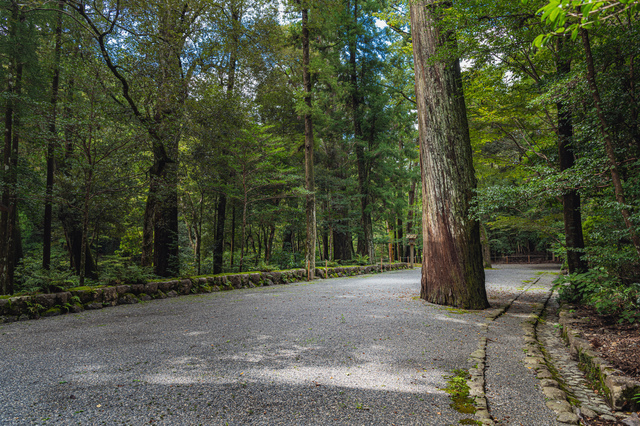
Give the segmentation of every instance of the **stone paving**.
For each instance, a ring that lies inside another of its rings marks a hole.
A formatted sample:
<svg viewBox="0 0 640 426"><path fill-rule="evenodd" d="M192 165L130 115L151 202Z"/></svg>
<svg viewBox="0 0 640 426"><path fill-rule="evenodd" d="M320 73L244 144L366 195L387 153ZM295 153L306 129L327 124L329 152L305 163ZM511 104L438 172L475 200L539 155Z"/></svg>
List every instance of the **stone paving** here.
<svg viewBox="0 0 640 426"><path fill-rule="evenodd" d="M580 369L577 362L570 354L559 332L557 311L558 305L554 298L550 302L546 311L545 320L538 323L537 332L538 340L544 347L547 357L547 362L551 363L555 370L557 379L566 393L568 398L573 404L576 413L583 421L585 416L589 418L598 417L603 420L614 422L618 420L608 405L603 396L595 392L590 386L584 374ZM618 413L618 417L627 417L622 413Z"/></svg>
<svg viewBox="0 0 640 426"><path fill-rule="evenodd" d="M521 424L589 425L593 419L610 424L630 424L627 413L613 411L602 395L592 389L585 375L572 355L561 336L558 321L558 304L552 288L553 273L539 278L517 289L511 288L511 298L501 300L499 306L488 312L476 350L470 355L476 366L470 370L470 393L477 408L476 417L483 425L498 425ZM536 374L537 383L531 386L524 371L519 378L491 375L491 364L500 364L500 374L507 370L517 373L517 363ZM522 390L528 385L529 395L502 395L506 381L523 381ZM539 419L527 419L526 413L519 413L514 416L506 415L519 410L522 404L529 405L529 411L535 407L541 395L545 410L538 408ZM546 414L546 409L555 413L555 422L551 422ZM516 338L518 321L522 329L521 340ZM521 350L525 353L525 357L519 357Z"/></svg>

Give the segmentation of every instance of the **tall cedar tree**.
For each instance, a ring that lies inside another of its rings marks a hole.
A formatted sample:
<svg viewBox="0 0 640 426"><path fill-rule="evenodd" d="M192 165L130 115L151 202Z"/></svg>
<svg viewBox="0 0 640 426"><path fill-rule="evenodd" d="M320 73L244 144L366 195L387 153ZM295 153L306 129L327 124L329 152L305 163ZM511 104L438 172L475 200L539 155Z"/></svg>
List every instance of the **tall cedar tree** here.
<svg viewBox="0 0 640 426"><path fill-rule="evenodd" d="M483 309L489 305L487 300L479 228L478 222L469 218L469 208L476 182L458 58L443 57L443 49L455 50L456 42L454 33L438 28L442 5L430 0L412 3L410 8L418 114L423 194L423 242L424 248L421 297L429 302L473 309Z"/></svg>

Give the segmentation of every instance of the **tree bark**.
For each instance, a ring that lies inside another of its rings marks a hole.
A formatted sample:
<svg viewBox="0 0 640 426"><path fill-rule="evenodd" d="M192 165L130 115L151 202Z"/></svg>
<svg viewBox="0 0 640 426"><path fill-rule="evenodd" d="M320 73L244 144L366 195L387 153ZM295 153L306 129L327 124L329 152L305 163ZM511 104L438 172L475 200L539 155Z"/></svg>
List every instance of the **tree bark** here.
<svg viewBox="0 0 640 426"><path fill-rule="evenodd" d="M142 239L141 262L141 266L146 267L150 267L153 265L154 231L155 207L155 203L153 195L156 191L150 189L147 197L143 219L143 232Z"/></svg>
<svg viewBox="0 0 640 426"><path fill-rule="evenodd" d="M396 250L398 261L402 262L405 261L403 254L405 250L403 231L403 223L401 218L397 217L396 240Z"/></svg>
<svg viewBox="0 0 640 426"><path fill-rule="evenodd" d="M275 232L276 229L275 224L271 224L269 230L269 235L265 245L265 263L269 263L271 257Z"/></svg>
<svg viewBox="0 0 640 426"><path fill-rule="evenodd" d="M236 223L236 207L235 203L233 203L232 208L231 228L230 249L230 268L233 268L234 264L235 241Z"/></svg>
<svg viewBox="0 0 640 426"><path fill-rule="evenodd" d="M483 255L483 264L484 268L492 268L491 256L491 252L490 245L488 237L485 226L481 224L480 226L481 238L482 249Z"/></svg>
<svg viewBox="0 0 640 426"><path fill-rule="evenodd" d="M93 173L91 169L88 172L87 180L85 183L85 188L83 200L83 214L82 219L81 242L79 276L79 282L80 286L84 286L86 267L87 253L90 248L88 242L89 218L89 204L93 177ZM89 167L92 167L91 163Z"/></svg>
<svg viewBox="0 0 640 426"><path fill-rule="evenodd" d="M408 205L406 233L409 234L413 234L414 218L414 209L415 197L416 181L412 179L408 195ZM410 255L410 246L407 245L405 249L405 258L409 259Z"/></svg>
<svg viewBox="0 0 640 426"><path fill-rule="evenodd" d="M9 85L8 89L9 99L5 112L4 144L2 170L2 191L1 204L5 207L0 214L0 294L12 294L14 290L14 276L16 261L16 249L18 245L14 238L20 234L16 232L18 210L17 183L17 171L19 148L19 114L17 106L17 98L21 92L23 69L22 59L17 52L10 59L10 63L8 67L8 75ZM9 35L14 40L18 39L19 27L24 20L24 14L16 2L11 2L11 16L9 20Z"/></svg>
<svg viewBox="0 0 640 426"><path fill-rule="evenodd" d="M222 272L224 245L224 228L226 217L226 205L227 203L225 194L220 194L217 205L217 214L215 234L213 258L213 273L218 274Z"/></svg>
<svg viewBox="0 0 640 426"><path fill-rule="evenodd" d="M411 2L411 20L419 127L422 182L423 220L423 244L424 248L421 297L429 302L471 309L483 309L489 306L486 295L479 228L479 223L469 218L469 208L476 182L458 58L443 57L443 49L455 47L455 34L438 29L440 4L433 0Z"/></svg>
<svg viewBox="0 0 640 426"><path fill-rule="evenodd" d="M294 253L295 252L294 241L294 233L292 229L288 227L284 231L282 246L282 250L286 252Z"/></svg>
<svg viewBox="0 0 640 426"><path fill-rule="evenodd" d="M83 220L78 213L79 209L75 206L71 208L62 206L59 217L64 229L67 246L69 253L71 266L79 277L81 274L82 256L83 226ZM85 257L83 274L85 278L97 278L97 268L89 246L85 244L85 250L84 257Z"/></svg>
<svg viewBox="0 0 640 426"><path fill-rule="evenodd" d="M50 267L51 249L52 215L53 191L55 171L55 151L58 145L57 140L57 128L56 124L57 114L57 107L59 92L60 64L62 37L62 18L64 7L63 3L59 1L59 6L60 12L57 16L55 35L54 58L51 97L51 113L49 127L49 140L47 144L47 150L46 161L47 165L45 195L45 203L43 225L43 252L42 267L47 271Z"/></svg>
<svg viewBox="0 0 640 426"><path fill-rule="evenodd" d="M222 272L223 262L223 256L225 247L224 242L225 227L226 221L227 197L225 193L220 193L217 208L217 215L215 227L215 235L213 259L213 273L218 274ZM231 37L232 44L231 45L226 88L226 95L229 100L233 96L235 87L235 76L236 72L239 43L238 35L239 27L242 17L238 10L232 7L230 11L233 29ZM233 262L233 253L230 260ZM233 240L231 246L233 250Z"/></svg>
<svg viewBox="0 0 640 426"><path fill-rule="evenodd" d="M308 269L308 279L313 280L315 272L316 244L316 206L315 191L314 168L314 152L313 127L311 111L312 105L311 95L310 60L308 10L302 7L302 34L303 56L303 82L305 93L305 99L306 109L304 117L305 131L305 185L307 193L306 198L306 262Z"/></svg>
<svg viewBox="0 0 640 426"><path fill-rule="evenodd" d="M361 233L358 237L358 253L363 256L368 256L370 261L374 260L373 230L370 208L369 179L369 161L365 158L364 139L361 123L361 105L362 101L358 88L357 63L358 5L358 0L353 0L353 5L349 4L353 11L353 18L350 30L353 34L349 36L349 56L351 89L350 104L352 115L358 176L358 187L360 195L361 219Z"/></svg>
<svg viewBox="0 0 640 426"><path fill-rule="evenodd" d="M583 235L581 215L581 203L580 196L576 189L568 189L563 194L563 212L567 261L569 273L579 273L584 272L588 269L587 262L582 259L582 253L585 247ZM575 162L575 156L573 144L573 129L571 112L563 101L558 101L557 105L558 127L558 149L560 170L564 171L572 168ZM559 77L563 77L570 73L571 60L560 57L557 63L557 72ZM563 55L564 40L560 38L559 45L559 55Z"/></svg>

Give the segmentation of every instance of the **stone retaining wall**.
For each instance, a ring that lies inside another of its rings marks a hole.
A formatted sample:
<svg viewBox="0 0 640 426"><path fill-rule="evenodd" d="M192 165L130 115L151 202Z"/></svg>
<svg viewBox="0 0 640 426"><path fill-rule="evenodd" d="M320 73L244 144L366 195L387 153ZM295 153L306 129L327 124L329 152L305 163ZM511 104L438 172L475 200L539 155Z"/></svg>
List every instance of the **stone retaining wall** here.
<svg viewBox="0 0 640 426"><path fill-rule="evenodd" d="M586 373L592 383L599 387L604 394L610 405L614 410L619 411L635 409L640 408L640 401L633 401L634 396L640 393L640 383L628 377L623 376L621 372L610 365L596 354L588 341L582 338L571 324L580 321L566 310L562 310L559 314L559 322L562 326L562 335L567 342L572 353L576 355L580 365Z"/></svg>
<svg viewBox="0 0 640 426"><path fill-rule="evenodd" d="M306 270L302 269L268 272L253 272L238 274L228 274L141 284L132 284L113 286L79 287L64 292L49 294L39 294L0 299L0 323L54 316L67 313L73 313L123 304L133 304L139 302L191 294L213 292L307 281ZM360 266L325 268L316 268L316 278L333 278L381 272L381 265ZM407 263L382 264L382 271L405 269L409 267Z"/></svg>

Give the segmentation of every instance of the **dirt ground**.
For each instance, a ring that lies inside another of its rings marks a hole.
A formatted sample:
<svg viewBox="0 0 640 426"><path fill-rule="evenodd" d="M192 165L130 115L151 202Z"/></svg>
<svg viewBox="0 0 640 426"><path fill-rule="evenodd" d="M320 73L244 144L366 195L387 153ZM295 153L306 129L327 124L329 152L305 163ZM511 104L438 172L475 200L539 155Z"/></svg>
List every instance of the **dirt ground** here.
<svg viewBox="0 0 640 426"><path fill-rule="evenodd" d="M573 323L573 327L580 331L585 339L589 341L597 353L610 364L621 371L627 376L640 382L640 324L619 324L614 317L604 317L597 314L595 310L583 307L579 307L575 313L578 318L589 319L585 321ZM620 425L626 425L621 422L610 422L605 420L585 418L582 422L587 426Z"/></svg>
<svg viewBox="0 0 640 426"><path fill-rule="evenodd" d="M627 376L640 382L640 323L630 324L619 324L615 318L599 316L593 309L581 307L576 312L577 318L588 318L588 321L580 322L572 325L580 330L586 340L590 342L595 350L614 367L620 370Z"/></svg>

